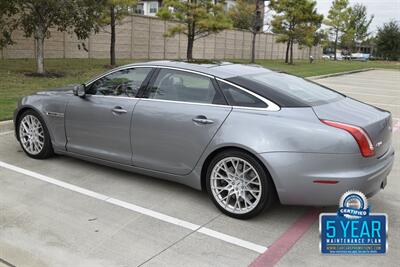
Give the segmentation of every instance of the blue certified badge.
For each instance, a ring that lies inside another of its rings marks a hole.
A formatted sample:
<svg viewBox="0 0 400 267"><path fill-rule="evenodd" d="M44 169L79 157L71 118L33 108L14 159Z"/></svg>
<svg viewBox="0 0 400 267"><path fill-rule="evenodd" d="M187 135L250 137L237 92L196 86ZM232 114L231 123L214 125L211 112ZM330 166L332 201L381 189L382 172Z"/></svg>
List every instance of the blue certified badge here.
<svg viewBox="0 0 400 267"><path fill-rule="evenodd" d="M324 213L320 214L319 228L320 230L320 249L322 254L382 254L386 253L388 247L387 238L387 223L388 225L387 215L382 213L370 213L367 200L363 193L356 191L349 191L344 194L340 200L339 207L337 213Z"/></svg>

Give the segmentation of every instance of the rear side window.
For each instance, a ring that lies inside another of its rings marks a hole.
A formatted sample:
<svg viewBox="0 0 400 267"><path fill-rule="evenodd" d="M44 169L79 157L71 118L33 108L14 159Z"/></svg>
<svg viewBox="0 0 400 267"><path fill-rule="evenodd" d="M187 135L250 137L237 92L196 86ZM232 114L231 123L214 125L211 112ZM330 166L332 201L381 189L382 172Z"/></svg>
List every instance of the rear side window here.
<svg viewBox="0 0 400 267"><path fill-rule="evenodd" d="M148 98L155 99L168 100L186 102L214 104L220 104L223 99L222 95L219 92L214 86L212 79L206 76L188 72L169 69L161 69L155 81L148 94Z"/></svg>
<svg viewBox="0 0 400 267"><path fill-rule="evenodd" d="M319 105L337 101L343 98L344 96L334 91L322 86L317 84L298 77L282 73L269 72L250 75L242 76L248 79L263 85L268 88L272 88L282 94L286 95L286 96L311 106Z"/></svg>
<svg viewBox="0 0 400 267"><path fill-rule="evenodd" d="M258 98L234 86L224 82L218 81L218 83L223 93L227 99L230 105L234 106L249 107L263 108L267 108L267 104Z"/></svg>

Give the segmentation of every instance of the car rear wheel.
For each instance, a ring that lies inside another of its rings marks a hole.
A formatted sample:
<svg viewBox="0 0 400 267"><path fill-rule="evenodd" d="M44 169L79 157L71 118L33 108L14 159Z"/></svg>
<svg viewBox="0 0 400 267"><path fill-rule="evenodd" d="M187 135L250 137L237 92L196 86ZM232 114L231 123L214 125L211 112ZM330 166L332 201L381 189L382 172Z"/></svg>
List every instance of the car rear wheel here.
<svg viewBox="0 0 400 267"><path fill-rule="evenodd" d="M214 157L208 167L206 181L207 190L210 197L216 206L224 213L232 217L242 219L250 218L258 214L273 203L274 196L274 186L269 175L255 158L249 154L239 150L226 150Z"/></svg>
<svg viewBox="0 0 400 267"><path fill-rule="evenodd" d="M53 151L49 134L46 126L42 118L35 111L31 110L26 110L21 116L18 122L18 126L17 126L19 141L25 153L29 156L36 159L42 159L47 158L53 155Z"/></svg>

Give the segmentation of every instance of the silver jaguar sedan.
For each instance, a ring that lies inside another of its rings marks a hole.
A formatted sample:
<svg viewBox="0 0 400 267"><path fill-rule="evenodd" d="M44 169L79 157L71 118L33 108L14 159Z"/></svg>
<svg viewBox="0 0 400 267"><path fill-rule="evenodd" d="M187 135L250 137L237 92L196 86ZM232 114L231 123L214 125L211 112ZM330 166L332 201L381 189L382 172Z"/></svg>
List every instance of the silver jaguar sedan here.
<svg viewBox="0 0 400 267"><path fill-rule="evenodd" d="M158 61L126 65L103 74L86 83L37 93L21 99L14 115L16 136L26 154L32 158L43 159L56 154L67 155L102 164L177 182L199 189L206 190L216 206L227 215L238 218L248 218L254 216L270 206L276 198L283 204L318 205L336 205L341 195L349 189L358 189L370 197L384 187L394 160L394 151L391 144L392 122L390 113L304 79L255 66L226 63L216 64L194 64L170 61Z"/></svg>

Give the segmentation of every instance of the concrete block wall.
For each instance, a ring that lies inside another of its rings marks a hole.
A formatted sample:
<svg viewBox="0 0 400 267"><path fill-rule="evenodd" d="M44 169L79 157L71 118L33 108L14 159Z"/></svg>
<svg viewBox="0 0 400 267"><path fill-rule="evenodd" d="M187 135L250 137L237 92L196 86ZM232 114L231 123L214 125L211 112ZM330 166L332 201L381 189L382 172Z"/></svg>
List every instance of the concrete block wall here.
<svg viewBox="0 0 400 267"><path fill-rule="evenodd" d="M166 31L176 23L162 20L155 17L137 16L132 16L124 19L116 28L116 58L147 59L186 59L187 36L183 34L178 34L173 37L165 37ZM51 38L45 40L45 58L109 58L110 40L110 27L104 27L99 33L93 34L86 40L78 40L75 36L65 32L51 31ZM250 59L251 51L252 33L245 31L230 29L194 41L193 58L226 60L237 59ZM263 33L256 36L256 49L255 54L257 59L284 59L286 50L286 44L276 42L273 34ZM1 49L0 58L35 58L35 41L31 38L26 38L21 31L17 31L12 34L17 44ZM309 48L302 48L295 44L293 48L293 55L295 59L308 59L309 53ZM317 59L322 57L322 49L318 47L313 47L310 53Z"/></svg>

